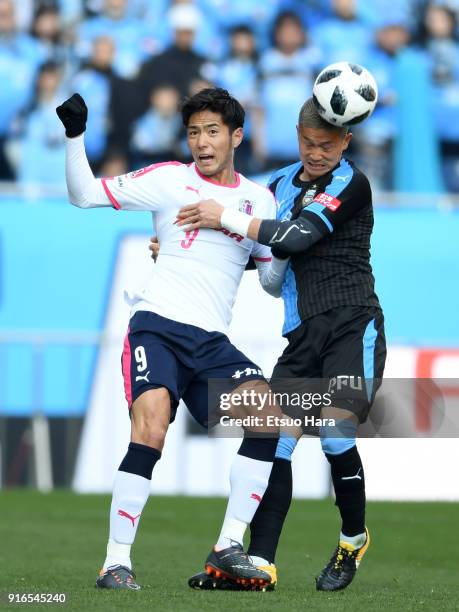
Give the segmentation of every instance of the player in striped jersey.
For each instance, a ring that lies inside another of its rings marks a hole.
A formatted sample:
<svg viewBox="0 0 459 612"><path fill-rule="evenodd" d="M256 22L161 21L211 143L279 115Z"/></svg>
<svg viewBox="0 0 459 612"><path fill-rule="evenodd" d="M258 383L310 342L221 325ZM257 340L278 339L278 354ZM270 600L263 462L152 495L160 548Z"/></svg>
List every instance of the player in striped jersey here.
<svg viewBox="0 0 459 612"><path fill-rule="evenodd" d="M343 156L352 136L347 129L330 125L319 116L311 98L304 103L299 115L298 134L300 162L278 170L268 184L278 202L277 220L255 219L236 211L223 210L218 202L207 202L185 207L179 213L180 224L188 230L203 227L224 227L271 247L275 255L290 261L282 290L285 309L284 335L288 338L288 345L275 366L271 384L282 378L326 379L329 392L333 392L333 406L322 410L322 417L336 418L336 427L320 429L322 448L330 465L335 494L342 521L338 545L329 562L315 581L318 590L332 591L344 588L350 583L369 544L369 535L365 525L365 488L363 466L356 445L357 427L366 419L383 374L386 353L383 315L374 287L374 279L370 263L370 239L373 227L371 188L365 175ZM300 432L294 436L281 437L268 489L251 525L251 542L248 550L257 564L273 563L281 530L291 501L291 456ZM194 578L192 586L199 586Z"/></svg>

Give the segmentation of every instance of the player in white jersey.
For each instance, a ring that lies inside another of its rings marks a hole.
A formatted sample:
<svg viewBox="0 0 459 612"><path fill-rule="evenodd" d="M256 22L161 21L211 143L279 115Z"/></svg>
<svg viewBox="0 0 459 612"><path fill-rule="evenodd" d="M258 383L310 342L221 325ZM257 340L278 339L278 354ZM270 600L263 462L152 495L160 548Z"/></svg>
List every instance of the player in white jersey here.
<svg viewBox="0 0 459 612"><path fill-rule="evenodd" d="M81 208L105 207L127 210L152 210L161 247L161 256L142 289L129 296L132 309L122 360L126 394L131 416L131 443L116 475L110 515L110 531L106 558L97 583L98 587L138 589L130 560L130 551L142 511L149 494L153 467L160 457L169 423L173 421L179 400L183 398L193 416L205 427L209 421L207 406L208 378L229 379L228 391L254 384L260 392L269 392L261 370L230 343L226 335L238 286L250 255L254 257L263 287L274 295L279 295L285 269L285 263L272 258L269 249L237 234L209 229L185 232L175 224L178 211L185 204L218 197L223 206L263 218L275 218L275 200L270 192L235 172L233 164L234 150L242 141L244 114L242 106L223 89L202 90L183 104L182 117L194 163L187 165L172 161L113 178L95 179L85 153L83 135L86 126L87 108L81 96L75 94L58 108L57 112L66 129L66 179L71 203ZM255 432L247 430L231 470L231 492L221 533L206 562L207 573L264 586L271 581L270 573L256 567L242 549L243 533L250 522L267 487L277 442L276 438L258 435L278 432L264 425ZM264 415L280 415L276 406L264 407ZM245 406L248 413L256 411L256 406Z"/></svg>

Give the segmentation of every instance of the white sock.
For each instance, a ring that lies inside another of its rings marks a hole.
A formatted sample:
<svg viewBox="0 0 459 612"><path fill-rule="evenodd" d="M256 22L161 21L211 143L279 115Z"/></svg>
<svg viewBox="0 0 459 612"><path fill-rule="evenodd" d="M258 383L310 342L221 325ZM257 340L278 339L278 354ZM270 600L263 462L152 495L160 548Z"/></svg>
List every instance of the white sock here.
<svg viewBox="0 0 459 612"><path fill-rule="evenodd" d="M130 555L131 544L122 544L118 543L111 539L109 539L107 546L107 552L105 561L103 565L103 570L106 570L108 567L116 565L122 565L132 569L132 565Z"/></svg>
<svg viewBox="0 0 459 612"><path fill-rule="evenodd" d="M269 561L268 560L261 557L255 556L251 556L252 561L254 565L258 567L262 567L271 565Z"/></svg>
<svg viewBox="0 0 459 612"><path fill-rule="evenodd" d="M118 471L115 478L110 514L110 528L109 541L107 547L107 556L103 565L103 569L116 564L131 566L130 555L130 549L135 537L141 514L149 495L151 481L141 476L121 471Z"/></svg>
<svg viewBox="0 0 459 612"><path fill-rule="evenodd" d="M237 454L232 464L230 476L231 491L221 532L216 545L217 550L228 548L236 543L243 544L243 537L247 526L251 521L267 488L269 478L272 468L272 462L256 460Z"/></svg>
<svg viewBox="0 0 459 612"><path fill-rule="evenodd" d="M347 543L350 544L356 548L359 548L365 544L366 538L367 537L366 532L364 532L355 536L347 536L340 532L340 535L339 540Z"/></svg>

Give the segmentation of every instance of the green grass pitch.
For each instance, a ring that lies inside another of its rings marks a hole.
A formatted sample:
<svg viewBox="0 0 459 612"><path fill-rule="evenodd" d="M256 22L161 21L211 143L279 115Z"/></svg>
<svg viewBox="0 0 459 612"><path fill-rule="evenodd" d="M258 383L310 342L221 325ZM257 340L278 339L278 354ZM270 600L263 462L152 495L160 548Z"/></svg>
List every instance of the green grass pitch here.
<svg viewBox="0 0 459 612"><path fill-rule="evenodd" d="M138 592L97 591L94 582L105 552L108 524L109 496L80 496L64 491L43 495L33 492L5 491L0 493L0 590L3 594L0 609L26 609L63 608L58 605L7 605L4 594L10 592L67 592L68 603L63 609L108 611L117 610L150 611L252 611L391 610L459 610L459 503L369 503L367 518L373 541L353 583L346 591L328 594L315 592L314 577L332 553L338 535L338 515L332 501L294 501L281 540L277 561L280 578L278 589L273 593L198 592L187 588L187 577L200 569L218 533L225 507L225 499L173 497L152 497L143 515L133 553L138 579L144 590Z"/></svg>

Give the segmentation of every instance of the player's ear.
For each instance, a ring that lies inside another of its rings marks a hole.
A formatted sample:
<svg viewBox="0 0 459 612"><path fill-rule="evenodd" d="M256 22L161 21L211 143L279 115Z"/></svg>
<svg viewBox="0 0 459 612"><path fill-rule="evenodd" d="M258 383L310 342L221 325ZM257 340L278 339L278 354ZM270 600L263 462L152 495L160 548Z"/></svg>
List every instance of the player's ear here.
<svg viewBox="0 0 459 612"><path fill-rule="evenodd" d="M343 140L343 151L347 149L353 136L352 132L348 132L345 136Z"/></svg>
<svg viewBox="0 0 459 612"><path fill-rule="evenodd" d="M234 130L232 134L232 143L234 148L236 148L239 146L243 139L244 134L242 126Z"/></svg>

